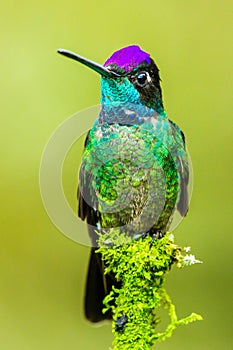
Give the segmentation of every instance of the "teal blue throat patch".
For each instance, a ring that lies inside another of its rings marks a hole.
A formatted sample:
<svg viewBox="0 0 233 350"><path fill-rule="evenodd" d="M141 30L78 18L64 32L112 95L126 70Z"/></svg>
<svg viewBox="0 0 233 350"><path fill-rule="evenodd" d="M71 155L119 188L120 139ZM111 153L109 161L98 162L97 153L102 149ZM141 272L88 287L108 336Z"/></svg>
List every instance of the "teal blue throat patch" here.
<svg viewBox="0 0 233 350"><path fill-rule="evenodd" d="M141 100L140 99L140 95L136 88L133 85L128 79L124 77L116 79L110 79L101 77L101 89L102 93L101 104L116 103L126 103L126 102L134 104L142 104Z"/></svg>

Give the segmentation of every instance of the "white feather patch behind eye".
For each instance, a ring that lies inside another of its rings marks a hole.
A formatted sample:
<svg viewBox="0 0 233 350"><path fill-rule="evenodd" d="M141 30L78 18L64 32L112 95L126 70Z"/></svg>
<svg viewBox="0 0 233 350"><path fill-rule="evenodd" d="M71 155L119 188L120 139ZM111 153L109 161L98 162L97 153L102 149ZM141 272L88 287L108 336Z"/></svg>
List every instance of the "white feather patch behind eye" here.
<svg viewBox="0 0 233 350"><path fill-rule="evenodd" d="M152 80L148 72L146 72L147 76L147 81L149 82L153 81Z"/></svg>

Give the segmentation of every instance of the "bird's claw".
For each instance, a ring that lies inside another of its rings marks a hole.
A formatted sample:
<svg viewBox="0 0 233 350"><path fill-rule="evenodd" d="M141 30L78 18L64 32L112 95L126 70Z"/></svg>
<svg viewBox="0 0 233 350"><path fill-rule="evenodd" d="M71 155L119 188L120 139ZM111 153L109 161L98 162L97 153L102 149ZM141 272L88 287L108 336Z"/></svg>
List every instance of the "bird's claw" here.
<svg viewBox="0 0 233 350"><path fill-rule="evenodd" d="M155 240L155 239L159 239L163 238L163 234L162 231L158 230L159 231L155 231L151 236L150 248L151 248Z"/></svg>

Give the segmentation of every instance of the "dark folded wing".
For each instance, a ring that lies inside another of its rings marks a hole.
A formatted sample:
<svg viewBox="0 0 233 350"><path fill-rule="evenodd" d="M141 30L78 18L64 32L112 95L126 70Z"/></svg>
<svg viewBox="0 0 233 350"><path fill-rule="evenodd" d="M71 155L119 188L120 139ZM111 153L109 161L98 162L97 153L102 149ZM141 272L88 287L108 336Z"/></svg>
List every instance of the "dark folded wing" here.
<svg viewBox="0 0 233 350"><path fill-rule="evenodd" d="M173 122L169 120L169 121L173 127L173 132L177 143L177 147L182 149L185 152L181 152L185 155L182 156L178 155L177 158L177 163L178 169L180 176L180 195L179 200L177 204L177 208L181 215L184 216L187 214L188 210L189 201L188 194L189 172L188 156L186 150L185 138L184 134L180 128Z"/></svg>
<svg viewBox="0 0 233 350"><path fill-rule="evenodd" d="M181 171L180 172L180 196L179 200L177 204L177 208L181 215L184 216L187 214L188 210L189 199L188 198L188 187L189 175L189 171L187 163L185 162L179 157L180 167Z"/></svg>
<svg viewBox="0 0 233 350"><path fill-rule="evenodd" d="M79 174L78 195L78 215L82 220L87 222L89 234L91 239L94 246L96 246L96 242L97 236L95 232L97 227L97 224L99 220L99 213L96 207L97 199L91 188L92 180L92 174L86 170L84 165L82 164L80 168ZM84 148L87 146L89 138L89 131L85 140Z"/></svg>

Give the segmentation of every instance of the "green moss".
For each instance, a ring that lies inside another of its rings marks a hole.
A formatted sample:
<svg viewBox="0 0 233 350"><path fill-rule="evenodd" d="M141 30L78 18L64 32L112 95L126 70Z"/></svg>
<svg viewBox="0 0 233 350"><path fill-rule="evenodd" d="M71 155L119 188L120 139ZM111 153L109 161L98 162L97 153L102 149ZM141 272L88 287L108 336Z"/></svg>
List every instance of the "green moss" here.
<svg viewBox="0 0 233 350"><path fill-rule="evenodd" d="M114 230L107 236L100 236L99 241L100 247L98 251L102 254L102 258L105 264L105 273L113 273L122 284L121 289L113 288L104 300L105 307L103 313L112 308L113 317L112 330L114 334L114 338L113 345L115 350L124 350L129 349L140 350L145 350L150 349L156 341L162 341L171 336L174 330L180 325L185 325L191 322L203 319L200 315L193 313L187 317L178 320L174 306L164 287L165 278L174 263L180 268L198 262L193 255L187 255L188 250L175 245L169 233L168 233L161 239L155 239L151 245L151 237L147 237L133 241L116 230ZM167 310L170 318L170 322L164 332L156 333L155 329L160 320L157 315L156 310L161 306ZM123 315L127 315L128 321L121 330L116 331L116 320ZM110 247L106 247L106 240L114 242L114 246Z"/></svg>

